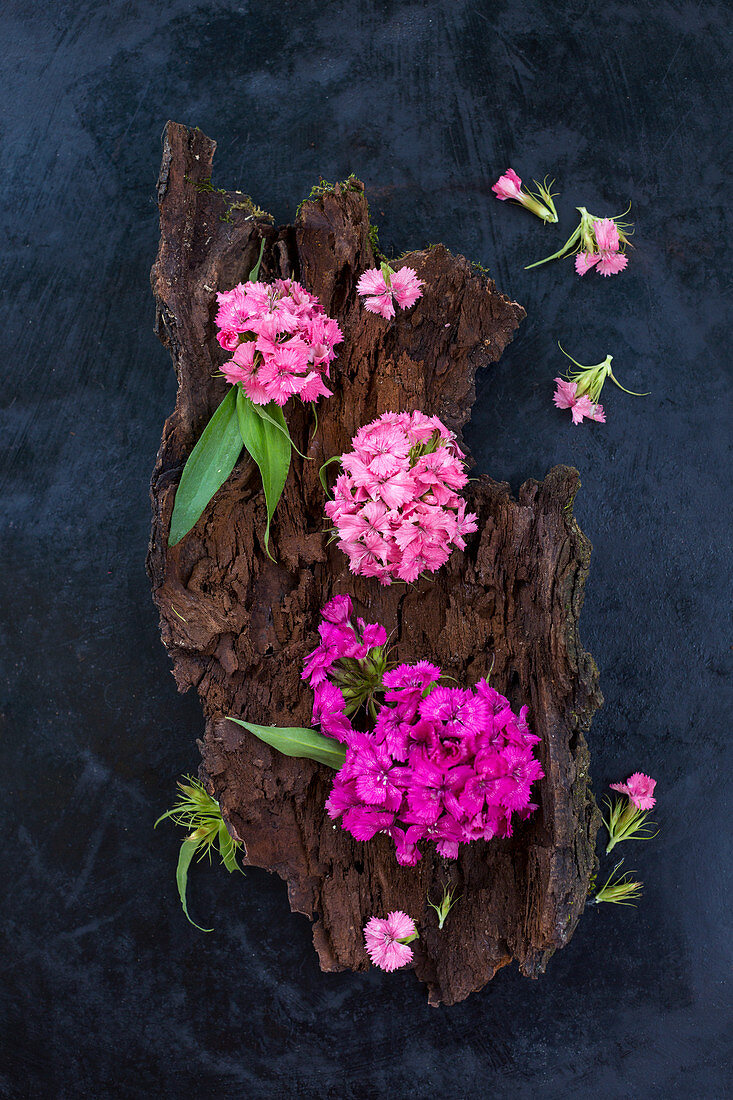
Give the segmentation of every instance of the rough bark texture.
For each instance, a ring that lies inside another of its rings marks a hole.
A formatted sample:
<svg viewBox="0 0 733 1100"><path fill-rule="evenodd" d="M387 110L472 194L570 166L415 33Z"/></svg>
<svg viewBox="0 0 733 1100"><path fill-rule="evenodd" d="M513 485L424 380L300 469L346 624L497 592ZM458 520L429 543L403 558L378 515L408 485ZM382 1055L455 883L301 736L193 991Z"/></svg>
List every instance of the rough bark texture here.
<svg viewBox="0 0 733 1100"><path fill-rule="evenodd" d="M483 476L469 486L470 507L479 515L479 531L433 580L387 588L349 575L345 556L324 538L320 464L346 449L355 430L383 411L423 409L459 432L471 413L476 369L499 359L525 312L495 290L494 283L439 245L405 258L426 282L425 294L415 307L389 323L364 311L355 294L356 279L373 262L367 204L361 183L352 179L302 206L294 226L277 229L245 197L209 189L214 144L203 133L168 124L158 190L162 239L152 275L158 334L173 356L179 387L175 410L166 422L152 482L154 520L147 567L179 690L197 687L206 717L201 774L220 803L231 831L246 847L246 863L277 871L287 882L291 908L314 918L313 937L323 970L367 967L361 929L369 916L400 908L419 920L414 969L433 1003L455 1003L480 988L514 957L524 975L538 976L555 950L568 942L583 909L593 866L598 814L590 792L585 730L600 700L594 662L580 646L577 629L590 550L571 513L578 471L555 467L542 482L528 481L513 500L508 486ZM467 686L489 672L493 658L492 681L517 707L527 701L546 777L538 786L539 810L507 840L463 845L458 861L441 860L430 845L416 868L399 868L387 838L360 844L329 821L323 809L332 773L322 766L281 756L223 717L231 713L262 724L308 725L312 694L299 680L302 658L315 642L319 608L335 592L350 592L366 617L392 630L400 660L429 658ZM294 440L314 461L295 459L271 530L275 563L263 551L264 501L255 467L244 457L190 534L169 550L167 538L175 491L185 459L226 389L214 373L224 356L214 337L215 292L245 278L265 237L264 278L294 273L339 321L345 334L334 369L335 395L320 405L317 438L308 445L309 416L299 407L286 410ZM462 898L441 933L425 897L438 900L443 883L451 881Z"/></svg>

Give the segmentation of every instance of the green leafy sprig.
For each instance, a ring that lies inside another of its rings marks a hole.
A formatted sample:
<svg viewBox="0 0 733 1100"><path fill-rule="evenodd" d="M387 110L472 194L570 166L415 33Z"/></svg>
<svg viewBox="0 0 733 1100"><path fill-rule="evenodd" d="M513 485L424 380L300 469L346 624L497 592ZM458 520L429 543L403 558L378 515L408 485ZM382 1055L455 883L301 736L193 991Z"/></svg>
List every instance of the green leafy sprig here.
<svg viewBox="0 0 733 1100"><path fill-rule="evenodd" d="M160 816L154 827L167 818L190 831L181 845L176 872L176 878L180 899L185 916L195 927L203 932L214 931L200 927L190 916L187 905L187 881L189 868L197 852L199 861L207 856L211 862L212 850L217 850L223 864L230 873L242 870L237 861L237 855L242 846L241 842L234 840L228 830L222 816L219 804L205 789L199 780L186 776L184 782L178 781L179 792L178 801L174 807Z"/></svg>

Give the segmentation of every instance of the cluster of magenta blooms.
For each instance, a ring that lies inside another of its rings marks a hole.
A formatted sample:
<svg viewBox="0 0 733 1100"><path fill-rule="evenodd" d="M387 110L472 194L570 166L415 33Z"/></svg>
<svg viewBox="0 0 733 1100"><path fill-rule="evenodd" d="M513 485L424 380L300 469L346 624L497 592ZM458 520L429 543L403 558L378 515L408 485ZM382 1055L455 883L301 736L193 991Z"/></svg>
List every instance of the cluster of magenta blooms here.
<svg viewBox="0 0 733 1100"><path fill-rule="evenodd" d="M239 284L229 291L218 293L217 340L225 350L233 352L233 357L222 366L222 372L230 383L240 382L253 404L265 405L273 401L282 407L292 395L307 403L332 395L323 380L329 377L331 363L335 358L334 346L344 339L337 322L327 316L319 300L292 279L277 279L273 283L253 282Z"/></svg>
<svg viewBox="0 0 733 1100"><path fill-rule="evenodd" d="M526 819L537 807L531 800L531 785L545 774L533 751L540 738L530 731L524 706L516 716L507 699L482 679L471 689L444 685L440 668L426 661L388 667L386 630L355 617L349 596L336 596L323 607L319 630L321 642L304 661L303 677L314 689L313 721L319 724L323 733L345 744L345 762L334 778L326 812L358 840L365 841L384 833L394 841L398 863L412 866L421 858L418 842L433 841L440 856L457 858L460 844L512 835L513 818Z"/></svg>

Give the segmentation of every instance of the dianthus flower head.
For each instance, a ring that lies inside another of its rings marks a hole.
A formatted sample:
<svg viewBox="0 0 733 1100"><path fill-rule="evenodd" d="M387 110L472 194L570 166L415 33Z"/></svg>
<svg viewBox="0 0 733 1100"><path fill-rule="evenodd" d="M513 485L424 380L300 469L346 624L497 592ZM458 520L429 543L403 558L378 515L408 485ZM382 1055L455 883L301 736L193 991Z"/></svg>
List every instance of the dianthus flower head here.
<svg viewBox="0 0 733 1100"><path fill-rule="evenodd" d="M394 302L401 309L408 309L422 296L424 284L417 276L413 268L405 266L395 271L388 263L383 262L380 268L369 269L361 275L357 284L357 291L364 299L365 309L389 320L395 315Z"/></svg>
<svg viewBox="0 0 733 1100"><path fill-rule="evenodd" d="M529 265L525 269L533 268L554 259L576 254L575 265L576 272L581 276L585 275L591 268L595 268L600 275L609 276L623 271L629 262L625 252L632 230L630 225L619 218L599 218L589 213L585 207L577 207L580 217L579 224L561 249L548 257Z"/></svg>
<svg viewBox="0 0 733 1100"><path fill-rule="evenodd" d="M415 413L386 413L359 430L352 440L353 450L340 457L343 472L335 481L333 499L325 505L326 514L333 522L340 548L347 554L352 573L375 577L386 586L394 580L414 581L422 574L436 571L447 561L454 547L465 548L465 536L477 529L477 517L468 511L458 493L466 484L465 459L453 435L437 418Z"/></svg>
<svg viewBox="0 0 733 1100"><path fill-rule="evenodd" d="M546 179L541 185L534 181L537 188L536 194L522 188L522 180L510 167L497 181L491 188L498 199L502 201L510 200L518 203L538 216L544 223L556 223L558 218L551 190L554 180L548 186Z"/></svg>
<svg viewBox="0 0 733 1100"><path fill-rule="evenodd" d="M272 401L283 406L292 395L304 401L315 401L321 396L330 396L331 392L324 383L335 355L334 348L343 338L337 322L327 316L319 301L297 282L280 279L271 284L256 282L239 284L229 291L218 293L217 338L222 348L234 354L220 369L229 382L241 384L250 401L262 406Z"/></svg>
<svg viewBox="0 0 733 1100"><path fill-rule="evenodd" d="M392 971L409 963L413 957L413 950L407 945L418 937L415 921L402 911L392 911L385 920L374 916L368 921L364 929L366 949L372 962L385 971Z"/></svg>
<svg viewBox="0 0 733 1100"><path fill-rule="evenodd" d="M625 783L610 784L611 788L627 795L630 800L638 809L649 810L654 807L656 800L653 794L657 781L643 773L633 773Z"/></svg>
<svg viewBox="0 0 733 1100"><path fill-rule="evenodd" d="M351 650L350 630L359 646L373 631L375 640L382 643L387 634L380 625L341 619L347 605L331 601L323 611L341 621L320 624L327 659L316 661L309 655L306 675L315 686L313 717L325 734L346 744L345 760L335 779L326 807L329 815L361 842L383 833L393 841L398 863L412 867L421 857L419 842L433 842L441 856L456 858L461 843L511 836L513 815L524 821L537 807L530 797L532 785L544 776L534 750L539 738L530 731L524 707L515 715L508 700L483 680L473 689L442 686L440 668L426 661L387 668L381 643L359 661L337 655ZM366 717L356 729L350 722L354 700L367 698Z"/></svg>
<svg viewBox="0 0 733 1100"><path fill-rule="evenodd" d="M618 381L613 373L611 365L614 356L608 355L602 363L587 367L582 366L570 356L558 345L563 354L580 369L576 371L569 371L566 378L555 377L556 388L553 398L554 404L561 409L571 409L572 423L579 424L585 418L604 423L606 418L602 407L598 402L604 383L609 377L617 387L634 396L647 396L626 390Z"/></svg>

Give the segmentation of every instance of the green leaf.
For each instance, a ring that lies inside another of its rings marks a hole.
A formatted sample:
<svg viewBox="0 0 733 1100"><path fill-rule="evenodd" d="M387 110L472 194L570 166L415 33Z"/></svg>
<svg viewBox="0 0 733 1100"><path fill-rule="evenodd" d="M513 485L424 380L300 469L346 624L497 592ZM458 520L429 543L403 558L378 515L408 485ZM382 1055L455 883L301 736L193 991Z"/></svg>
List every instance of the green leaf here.
<svg viewBox="0 0 733 1100"><path fill-rule="evenodd" d="M257 262L249 274L249 281L254 282L258 280L265 246L265 240L264 236L261 240L260 251Z"/></svg>
<svg viewBox="0 0 733 1100"><path fill-rule="evenodd" d="M191 530L214 495L231 473L242 450L242 440L239 429L236 410L237 394L233 385L208 423L185 464L175 499L168 541L169 546L175 545Z"/></svg>
<svg viewBox="0 0 733 1100"><path fill-rule="evenodd" d="M326 476L324 472L329 465L335 462L341 462L341 455L336 455L327 460L321 467L319 473L319 478L325 493L330 496L330 491L327 483Z"/></svg>
<svg viewBox="0 0 733 1100"><path fill-rule="evenodd" d="M180 898L183 910L189 922L202 932L212 932L214 929L205 929L195 923L190 916L188 912L186 896L188 870L192 860L198 849L201 838L198 834L202 831L198 830L182 842L176 872L176 879Z"/></svg>
<svg viewBox="0 0 733 1100"><path fill-rule="evenodd" d="M266 421L283 434L297 454L305 460L310 460L307 456L300 452L292 440L286 423L282 409L277 403L273 401L264 406L253 404L253 408L262 419Z"/></svg>
<svg viewBox="0 0 733 1100"><path fill-rule="evenodd" d="M287 756L311 759L337 770L341 768L345 760L345 747L334 739L307 728L291 728L269 727L252 724L229 716L228 719L245 728L258 738Z"/></svg>
<svg viewBox="0 0 733 1100"><path fill-rule="evenodd" d="M236 857L236 846L222 818L219 824L218 835L218 843L219 851L223 864L230 873L236 871L240 870Z"/></svg>
<svg viewBox="0 0 733 1100"><path fill-rule="evenodd" d="M267 507L267 521L264 540L266 553L272 558L269 549L269 534L270 524L284 487L290 465L291 449L289 438L271 426L270 422L257 413L257 408L238 384L237 389L237 411L241 441L260 469ZM283 419L282 410L275 406Z"/></svg>

